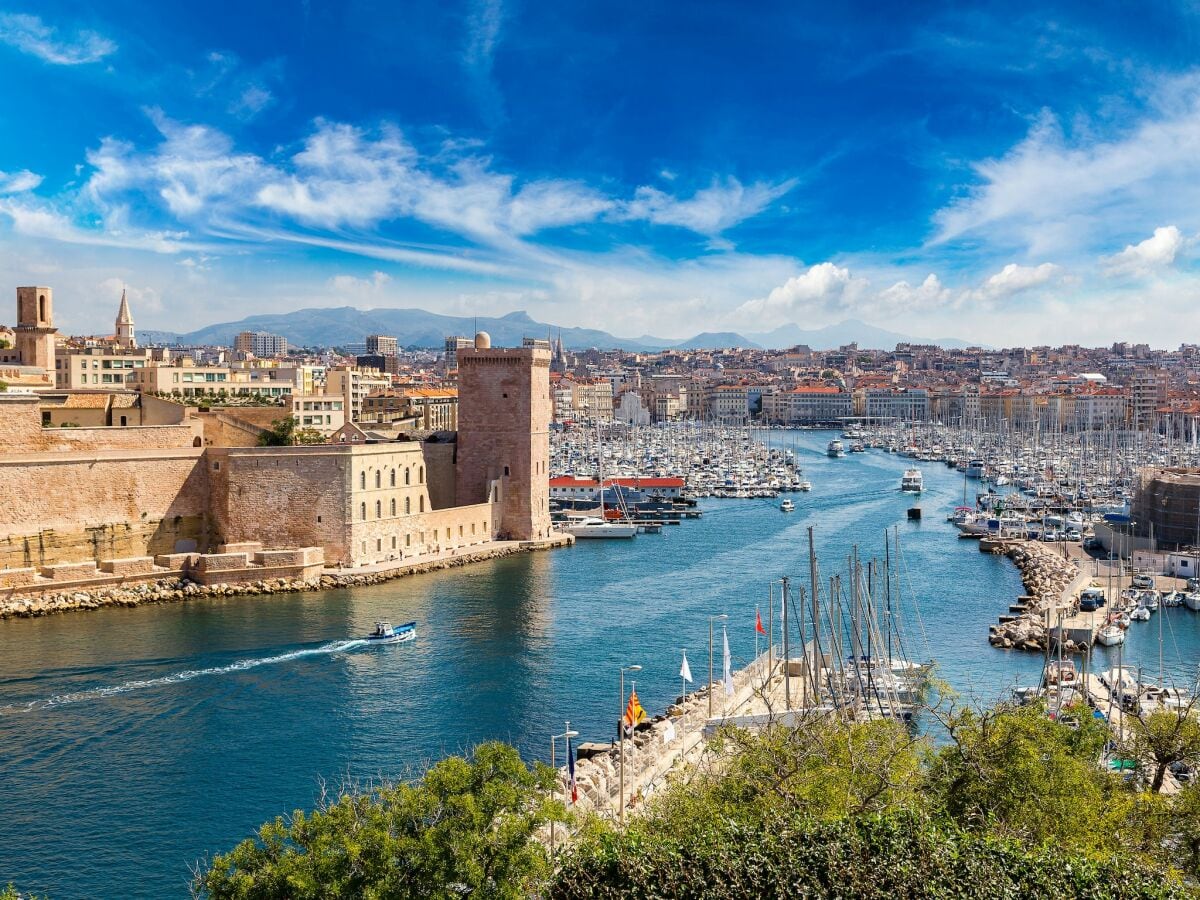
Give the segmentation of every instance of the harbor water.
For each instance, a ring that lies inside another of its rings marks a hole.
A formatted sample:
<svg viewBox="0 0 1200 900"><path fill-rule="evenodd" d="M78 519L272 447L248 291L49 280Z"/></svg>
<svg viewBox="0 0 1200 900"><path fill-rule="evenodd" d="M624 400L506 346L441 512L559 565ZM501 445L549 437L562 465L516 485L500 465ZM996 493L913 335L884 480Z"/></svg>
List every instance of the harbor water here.
<svg viewBox="0 0 1200 900"><path fill-rule="evenodd" d="M833 460L824 454L830 432L775 432L770 442L795 449L813 492L792 495L797 511L781 513L778 500L705 500L702 518L628 541L582 541L571 549L523 555L354 590L202 601L0 622L0 882L54 897L185 897L192 865L248 836L263 820L314 804L322 783L411 775L437 759L488 739L510 740L529 758L548 758L548 736L569 720L585 740L608 740L620 711L618 667L640 663L635 687L650 714L661 712L680 692L680 654L685 647L697 683L707 675L709 615L725 614L735 666L754 657L756 605L768 621L768 582L786 573L807 584L807 526L813 525L823 574L842 571L854 544L862 557L883 557L885 531L898 527L901 556L897 561L909 657L936 660L939 675L959 691L989 701L1038 678L1038 657L991 649L986 630L1023 590L1013 564L959 540L945 516L963 497L963 476L941 464L926 463L919 523L905 515L915 500L897 490L909 460L876 449ZM1174 663L1197 658L1200 617L1172 609L1168 655ZM416 642L369 648L357 640L378 619L419 622ZM1151 622L1125 650L1157 666L1157 624Z"/></svg>

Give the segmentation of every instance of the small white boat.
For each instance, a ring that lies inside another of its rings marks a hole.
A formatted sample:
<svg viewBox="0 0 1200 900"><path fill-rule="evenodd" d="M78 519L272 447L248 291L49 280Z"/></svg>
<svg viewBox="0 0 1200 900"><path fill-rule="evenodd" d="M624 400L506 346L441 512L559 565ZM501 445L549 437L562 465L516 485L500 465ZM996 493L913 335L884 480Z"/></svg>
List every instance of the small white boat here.
<svg viewBox="0 0 1200 900"><path fill-rule="evenodd" d="M562 530L578 538L633 538L637 532L637 526L633 524L607 522L595 517L584 517L570 521Z"/></svg>
<svg viewBox="0 0 1200 900"><path fill-rule="evenodd" d="M799 481L798 489L802 492L808 492L812 490L812 486L811 482L806 479Z"/></svg>
<svg viewBox="0 0 1200 900"><path fill-rule="evenodd" d="M1140 621L1138 622L1149 621L1151 618L1151 612L1146 606L1139 606L1129 613L1129 616L1132 621Z"/></svg>
<svg viewBox="0 0 1200 900"><path fill-rule="evenodd" d="M1113 623L1109 623L1100 628L1096 637L1097 642L1105 646L1115 646L1125 641L1125 631L1118 625Z"/></svg>
<svg viewBox="0 0 1200 900"><path fill-rule="evenodd" d="M845 454L844 446L842 441L838 439L833 439L827 443L827 455L832 458L839 458L844 456Z"/></svg>
<svg viewBox="0 0 1200 900"><path fill-rule="evenodd" d="M781 502L780 507L781 511L785 512L789 512L794 511L795 505L791 499L785 499Z"/></svg>
<svg viewBox="0 0 1200 900"><path fill-rule="evenodd" d="M1187 608L1193 611L1200 611L1200 593L1192 592L1184 595L1183 601Z"/></svg>
<svg viewBox="0 0 1200 900"><path fill-rule="evenodd" d="M923 477L921 471L915 468L911 468L904 471L902 478L900 490L903 492L920 494L923 490Z"/></svg>
<svg viewBox="0 0 1200 900"><path fill-rule="evenodd" d="M416 634L415 630L416 622L411 622L398 626L393 626L385 621L376 621L374 630L365 637L368 642L374 644L387 644L410 641L415 639Z"/></svg>

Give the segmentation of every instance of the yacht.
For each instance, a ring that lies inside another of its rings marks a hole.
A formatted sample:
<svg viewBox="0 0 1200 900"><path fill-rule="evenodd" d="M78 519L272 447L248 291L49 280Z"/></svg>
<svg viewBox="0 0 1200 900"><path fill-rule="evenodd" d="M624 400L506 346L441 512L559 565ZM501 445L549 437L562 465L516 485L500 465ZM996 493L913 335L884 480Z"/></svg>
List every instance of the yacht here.
<svg viewBox="0 0 1200 900"><path fill-rule="evenodd" d="M1195 592L1191 592L1184 595L1184 604L1189 609L1195 611L1200 611L1200 593Z"/></svg>
<svg viewBox="0 0 1200 900"><path fill-rule="evenodd" d="M802 492L808 492L812 490L812 483L806 479L799 481L798 490Z"/></svg>
<svg viewBox="0 0 1200 900"><path fill-rule="evenodd" d="M923 489L923 479L921 471L915 468L911 468L904 471L902 478L900 490L903 492L920 494Z"/></svg>
<svg viewBox="0 0 1200 900"><path fill-rule="evenodd" d="M790 512L795 510L795 505L791 499L785 499L781 502L780 507L781 511L786 512Z"/></svg>
<svg viewBox="0 0 1200 900"><path fill-rule="evenodd" d="M376 621L374 630L365 637L366 642L373 644L388 644L409 641L415 639L415 621L398 626L393 626L387 621Z"/></svg>
<svg viewBox="0 0 1200 900"><path fill-rule="evenodd" d="M832 458L839 458L844 456L845 454L844 446L842 441L835 438L827 443L827 455Z"/></svg>
<svg viewBox="0 0 1200 900"><path fill-rule="evenodd" d="M574 536L578 539L587 538L633 538L637 532L637 526L632 524L607 522L597 517L582 517L569 520L562 530Z"/></svg>
<svg viewBox="0 0 1200 900"><path fill-rule="evenodd" d="M1109 623L1100 628L1095 639L1101 644L1105 646L1115 646L1124 642L1125 638L1125 631L1118 625L1114 623Z"/></svg>
<svg viewBox="0 0 1200 900"><path fill-rule="evenodd" d="M982 459L972 459L968 461L965 471L965 476L969 478L982 479L984 472L984 463Z"/></svg>

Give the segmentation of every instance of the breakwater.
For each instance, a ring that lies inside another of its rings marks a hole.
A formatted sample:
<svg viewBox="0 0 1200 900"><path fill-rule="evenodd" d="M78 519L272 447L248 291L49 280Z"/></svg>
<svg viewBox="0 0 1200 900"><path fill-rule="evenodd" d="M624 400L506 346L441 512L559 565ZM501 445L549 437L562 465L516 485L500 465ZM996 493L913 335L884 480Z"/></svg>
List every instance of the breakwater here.
<svg viewBox="0 0 1200 900"><path fill-rule="evenodd" d="M1050 637L1047 627L1047 613L1062 604L1064 594L1070 590L1079 575L1078 566L1055 550L1040 542L1022 540L1001 542L991 551L1007 555L1019 570L1026 593L1019 603L1011 607L1014 612L989 629L989 644L1004 649L1015 649L1033 652L1044 652ZM1087 648L1067 640L1062 647L1068 652L1078 652Z"/></svg>
<svg viewBox="0 0 1200 900"><path fill-rule="evenodd" d="M512 542L460 552L449 552L439 557L386 568L372 567L370 571L327 571L319 576L307 579L273 578L233 584L199 584L184 577L160 579L126 586L105 586L88 590L48 591L8 596L0 599L0 619L41 617L61 613L194 600L206 598L279 594L345 589L375 585L407 576L434 572L538 550L567 545L573 541L569 536L557 536L548 540L531 542Z"/></svg>

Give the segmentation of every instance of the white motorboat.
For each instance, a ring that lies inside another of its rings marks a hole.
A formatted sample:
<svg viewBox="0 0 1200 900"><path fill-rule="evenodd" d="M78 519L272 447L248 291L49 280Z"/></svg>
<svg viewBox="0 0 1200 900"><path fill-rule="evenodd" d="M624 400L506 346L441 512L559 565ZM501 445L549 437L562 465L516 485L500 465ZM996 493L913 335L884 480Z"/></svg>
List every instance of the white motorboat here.
<svg viewBox="0 0 1200 900"><path fill-rule="evenodd" d="M374 630L365 637L366 641L371 644L387 644L410 641L416 638L415 621L398 626L393 626L387 621L376 621Z"/></svg>
<svg viewBox="0 0 1200 900"><path fill-rule="evenodd" d="M785 499L781 502L780 507L781 511L786 512L790 512L795 510L795 505L791 499Z"/></svg>
<svg viewBox="0 0 1200 900"><path fill-rule="evenodd" d="M1151 612L1146 606L1139 606L1129 613L1129 616L1132 621L1149 621L1151 618Z"/></svg>
<svg viewBox="0 0 1200 900"><path fill-rule="evenodd" d="M915 468L911 468L904 471L902 477L900 490L903 492L920 494L923 489L923 477L921 471Z"/></svg>
<svg viewBox="0 0 1200 900"><path fill-rule="evenodd" d="M1124 642L1125 638L1125 631L1118 625L1114 623L1109 623L1100 628L1096 637L1097 642L1105 646L1115 646Z"/></svg>
<svg viewBox="0 0 1200 900"><path fill-rule="evenodd" d="M811 482L806 479L799 481L798 489L802 492L808 492L812 490L812 486Z"/></svg>
<svg viewBox="0 0 1200 900"><path fill-rule="evenodd" d="M965 472L967 478L981 479L984 474L985 462L980 459L972 459L968 461Z"/></svg>
<svg viewBox="0 0 1200 900"><path fill-rule="evenodd" d="M1200 593L1196 592L1191 592L1184 595L1183 601L1187 608L1193 611L1200 611Z"/></svg>
<svg viewBox="0 0 1200 900"><path fill-rule="evenodd" d="M845 456L845 449L842 441L838 439L833 439L827 443L827 455L832 458L839 458Z"/></svg>
<svg viewBox="0 0 1200 900"><path fill-rule="evenodd" d="M562 529L578 539L585 538L633 538L637 532L637 526L632 524L607 522L595 517L584 517L570 520Z"/></svg>

